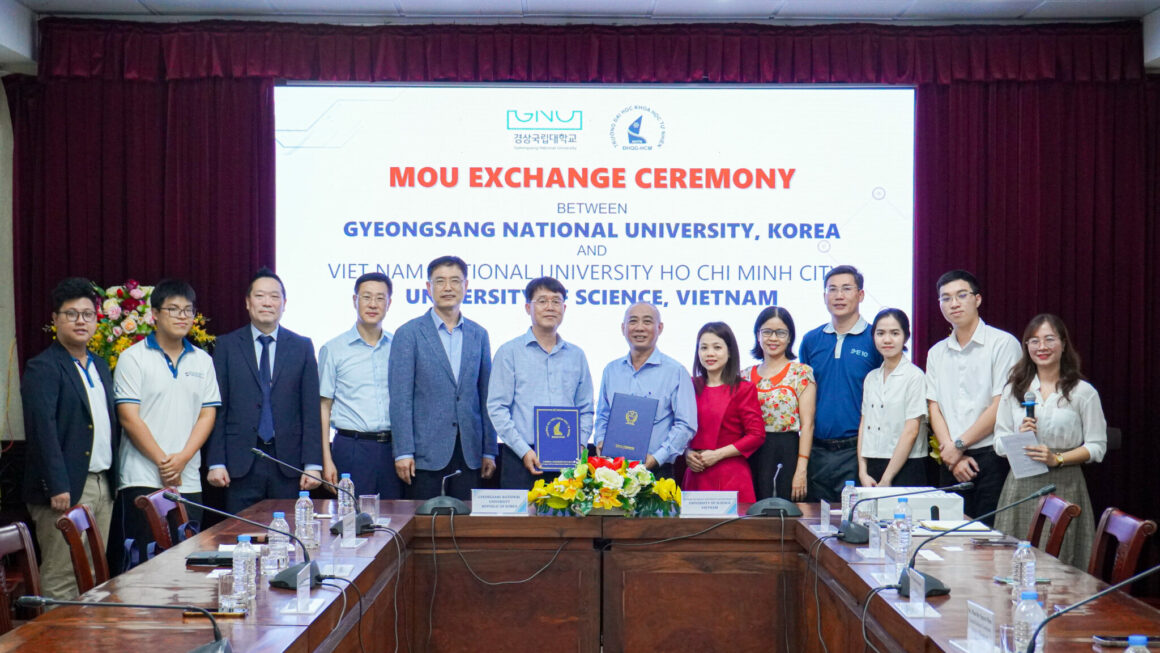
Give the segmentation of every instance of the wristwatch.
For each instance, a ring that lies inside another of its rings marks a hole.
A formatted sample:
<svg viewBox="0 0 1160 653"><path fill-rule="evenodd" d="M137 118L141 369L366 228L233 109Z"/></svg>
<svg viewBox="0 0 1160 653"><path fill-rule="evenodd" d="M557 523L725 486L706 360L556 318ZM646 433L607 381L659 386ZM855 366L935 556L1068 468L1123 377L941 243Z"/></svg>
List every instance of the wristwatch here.
<svg viewBox="0 0 1160 653"><path fill-rule="evenodd" d="M1057 467L1062 467L1065 463L1064 458L1062 453L1055 453L1055 459L1057 463Z"/></svg>
<svg viewBox="0 0 1160 653"><path fill-rule="evenodd" d="M962 451L966 449L966 446L962 439L955 439L953 443L957 450Z"/></svg>

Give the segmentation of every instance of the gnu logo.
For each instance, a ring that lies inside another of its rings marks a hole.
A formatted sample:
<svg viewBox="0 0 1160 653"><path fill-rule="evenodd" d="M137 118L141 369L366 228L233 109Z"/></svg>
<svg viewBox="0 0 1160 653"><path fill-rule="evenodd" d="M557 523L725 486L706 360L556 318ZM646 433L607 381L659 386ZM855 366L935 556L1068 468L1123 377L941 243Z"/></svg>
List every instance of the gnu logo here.
<svg viewBox="0 0 1160 653"><path fill-rule="evenodd" d="M647 140L643 137L640 134L643 118L643 113L633 122L629 125L627 131L629 145L638 144L647 144Z"/></svg>

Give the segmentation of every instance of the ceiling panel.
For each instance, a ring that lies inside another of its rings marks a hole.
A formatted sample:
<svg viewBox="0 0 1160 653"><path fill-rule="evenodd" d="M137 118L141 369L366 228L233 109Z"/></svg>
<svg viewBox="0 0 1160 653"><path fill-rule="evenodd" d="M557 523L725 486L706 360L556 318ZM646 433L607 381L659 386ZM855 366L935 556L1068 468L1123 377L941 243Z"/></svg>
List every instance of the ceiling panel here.
<svg viewBox="0 0 1160 653"><path fill-rule="evenodd" d="M571 0L526 0L527 15L582 16L648 16L654 0L593 0L582 2Z"/></svg>
<svg viewBox="0 0 1160 653"><path fill-rule="evenodd" d="M728 19L732 18L755 19L769 18L779 9L786 4L786 0L657 0L653 15L659 17L682 17L717 18Z"/></svg>
<svg viewBox="0 0 1160 653"><path fill-rule="evenodd" d="M276 13L271 5L265 0L139 0L142 4L152 11L165 15L251 15L272 14Z"/></svg>
<svg viewBox="0 0 1160 653"><path fill-rule="evenodd" d="M322 0L268 0L275 10L282 13L309 15L358 15L397 16L398 12L396 7L395 0L344 0L337 2Z"/></svg>
<svg viewBox="0 0 1160 653"><path fill-rule="evenodd" d="M904 12L915 0L788 0L774 17L782 19L798 19L819 18L826 19L859 18L887 20L892 19Z"/></svg>
<svg viewBox="0 0 1160 653"><path fill-rule="evenodd" d="M1046 0L1026 14L1025 18L1037 20L1058 19L1102 18L1139 18L1160 7L1160 0Z"/></svg>
<svg viewBox="0 0 1160 653"><path fill-rule="evenodd" d="M901 18L907 20L951 20L960 19L983 20L1010 20L1019 18L1038 5L1043 4L1041 0L919 0L902 14Z"/></svg>
<svg viewBox="0 0 1160 653"><path fill-rule="evenodd" d="M403 15L408 17L421 16L520 16L523 11L521 0L399 0Z"/></svg>
<svg viewBox="0 0 1160 653"><path fill-rule="evenodd" d="M19 0L19 3L36 13L66 13L89 14L131 13L149 14L149 10L142 5L136 0Z"/></svg>

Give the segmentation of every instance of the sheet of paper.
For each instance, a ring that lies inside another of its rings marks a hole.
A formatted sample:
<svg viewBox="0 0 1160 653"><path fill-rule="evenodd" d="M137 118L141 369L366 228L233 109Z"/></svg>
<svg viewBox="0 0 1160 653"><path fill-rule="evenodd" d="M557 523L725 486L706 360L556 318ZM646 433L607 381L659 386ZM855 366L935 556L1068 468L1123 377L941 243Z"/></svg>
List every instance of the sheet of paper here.
<svg viewBox="0 0 1160 653"><path fill-rule="evenodd" d="M1038 444L1035 433L1028 431L1001 436L1013 476L1019 479L1039 475L1047 472L1048 468L1045 464L1030 459L1023 447Z"/></svg>

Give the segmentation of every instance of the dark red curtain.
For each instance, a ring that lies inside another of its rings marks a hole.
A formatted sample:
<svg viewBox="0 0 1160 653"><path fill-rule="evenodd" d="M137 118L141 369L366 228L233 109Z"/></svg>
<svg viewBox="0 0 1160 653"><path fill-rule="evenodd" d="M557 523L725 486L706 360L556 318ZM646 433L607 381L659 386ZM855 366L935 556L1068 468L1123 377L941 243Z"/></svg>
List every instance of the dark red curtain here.
<svg viewBox="0 0 1160 653"><path fill-rule="evenodd" d="M39 79L5 78L16 131L16 288L22 361L47 343L39 328L48 318L47 290L66 271L113 283L128 275L153 280L167 273L191 278L219 332L244 323L240 291L253 268L273 256L272 83L277 78L337 81L424 81L842 83L904 84L917 86L915 316L916 357L947 332L932 285L941 272L958 266L975 271L984 283L984 319L1017 334L1037 311L1056 311L1067 321L1112 425L1124 429L1124 448L1089 470L1094 504L1156 517L1151 484L1160 456L1150 437L1160 426L1150 383L1160 365L1158 349L1145 346L1147 325L1157 324L1160 180L1160 80L1144 77L1140 24L912 27L869 25L774 27L748 25L592 26L405 26L354 27L236 22L160 24L50 19L43 21Z"/></svg>

